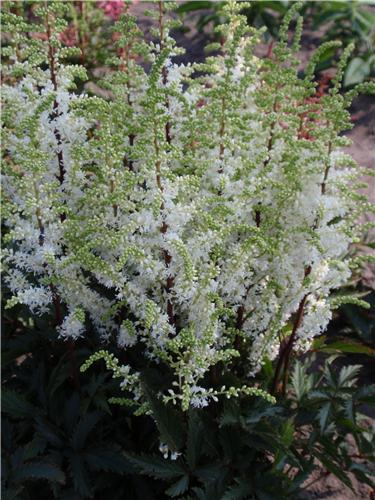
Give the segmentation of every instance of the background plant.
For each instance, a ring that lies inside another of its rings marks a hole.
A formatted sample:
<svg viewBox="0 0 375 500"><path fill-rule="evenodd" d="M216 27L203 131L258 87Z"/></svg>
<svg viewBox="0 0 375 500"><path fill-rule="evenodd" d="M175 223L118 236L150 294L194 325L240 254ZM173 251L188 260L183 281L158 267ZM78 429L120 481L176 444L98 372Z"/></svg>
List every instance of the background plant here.
<svg viewBox="0 0 375 500"><path fill-rule="evenodd" d="M375 77L375 62L374 56L375 42L375 14L371 1L339 1L319 2L307 1L303 4L301 12L313 34L318 31L322 31L321 42L339 40L345 45L353 43L355 47L345 70L344 87L349 87ZM264 40L267 42L277 39L279 26L282 18L293 2L280 0L253 2L244 12L247 17L249 25L258 27L265 26ZM225 2L199 1L186 1L177 7L176 12L183 17L186 13L203 11L204 13L198 17L197 29L201 31L209 25L216 26L224 22L222 6ZM317 73L334 67L337 53L337 49L330 47L322 54L316 68Z"/></svg>

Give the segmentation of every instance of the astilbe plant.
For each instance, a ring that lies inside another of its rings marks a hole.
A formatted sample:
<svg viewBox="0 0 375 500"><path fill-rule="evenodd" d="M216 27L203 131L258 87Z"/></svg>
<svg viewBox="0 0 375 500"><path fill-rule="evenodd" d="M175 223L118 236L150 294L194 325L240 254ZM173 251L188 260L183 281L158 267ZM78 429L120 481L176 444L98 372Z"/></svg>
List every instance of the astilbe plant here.
<svg viewBox="0 0 375 500"><path fill-rule="evenodd" d="M359 175L355 161L341 149L350 142L340 134L351 126L348 106L360 90L375 91L372 84L360 86L345 95L340 94L341 78L352 47L344 48L328 93L318 96L313 71L321 53L336 41L320 46L300 78L298 52L302 26L297 3L290 9L280 29L280 39L267 59L258 59L253 53L263 31L249 27L241 11L245 3L230 2L223 7L230 22L217 28L222 43L211 45L212 53L203 64L177 64L181 52L169 32L177 23L167 15L173 3L159 1L149 15L153 18L152 41L146 42L127 6L114 26L116 53L107 60L108 72L101 84L109 99L77 92L76 79L85 79L84 67L63 62L76 54L76 49L63 46L61 34L66 28L64 2L45 2L37 5L37 21L32 25L9 9L3 13L4 49L4 151L5 280L13 295L7 306L19 303L28 306L34 315L53 314L58 336L72 342L94 330L102 336L104 344L116 341L129 361L135 351L139 362L123 364L106 351L100 351L86 362L84 370L100 357L121 381L126 397L118 402L132 405L137 413L152 412L142 378L143 369L151 365L169 373L169 387L160 388L159 399L181 405L183 411L206 406L222 396L258 395L273 402L273 396L259 387L256 376L265 363L276 362L271 394L285 390L292 351L307 352L314 337L324 332L335 307L344 302L361 302L352 297L331 298L331 292L345 284L357 262L350 256L349 245L357 240L364 228L358 222L360 215L371 208L365 197L357 193ZM241 383L220 383L230 371ZM293 39L289 41L289 24L298 15Z"/></svg>

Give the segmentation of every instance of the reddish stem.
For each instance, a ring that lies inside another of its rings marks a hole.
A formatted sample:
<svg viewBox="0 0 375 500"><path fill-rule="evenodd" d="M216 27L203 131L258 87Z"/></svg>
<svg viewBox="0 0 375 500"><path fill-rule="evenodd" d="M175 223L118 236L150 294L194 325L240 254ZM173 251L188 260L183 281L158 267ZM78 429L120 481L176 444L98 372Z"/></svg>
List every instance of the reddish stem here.
<svg viewBox="0 0 375 500"><path fill-rule="evenodd" d="M45 22L46 20L46 28L48 48L48 59L51 79L55 93L58 89L57 78L55 63L55 51L51 43L51 27L49 21L49 16L47 11ZM66 169L65 169L63 153L61 149L62 143L62 138L59 130L55 127L54 132L58 148L57 154L59 173L56 177L57 177L61 185L63 184L65 177ZM53 103L53 115L56 119L59 114L58 107L58 103L56 98ZM60 218L62 223L66 218L66 213L61 213ZM47 2L46 5L47 8Z"/></svg>

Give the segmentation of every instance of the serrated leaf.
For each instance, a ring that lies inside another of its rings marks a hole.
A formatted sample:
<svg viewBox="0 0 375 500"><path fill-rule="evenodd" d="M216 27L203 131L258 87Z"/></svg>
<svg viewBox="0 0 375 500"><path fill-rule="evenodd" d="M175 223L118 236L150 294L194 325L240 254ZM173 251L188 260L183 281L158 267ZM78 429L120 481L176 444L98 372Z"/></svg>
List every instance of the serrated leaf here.
<svg viewBox="0 0 375 500"><path fill-rule="evenodd" d="M66 355L62 356L57 365L52 371L50 375L47 387L47 393L49 398L52 398L56 390L63 384L65 380L69 377L70 369L69 365L65 363Z"/></svg>
<svg viewBox="0 0 375 500"><path fill-rule="evenodd" d="M303 470L299 470L299 471L294 477L292 481L292 483L289 489L290 494L290 498L294 498L294 494L296 491L296 493L300 490L300 486L309 478L313 471L315 467L314 464L310 464Z"/></svg>
<svg viewBox="0 0 375 500"><path fill-rule="evenodd" d="M300 402L306 393L308 393L312 389L313 381L312 376L307 374L306 368L300 361L296 361L292 375L291 380L294 391L298 402Z"/></svg>
<svg viewBox="0 0 375 500"><path fill-rule="evenodd" d="M173 498L178 496L182 494L188 489L189 485L189 475L185 475L182 477L175 483L167 489L165 493L169 496Z"/></svg>
<svg viewBox="0 0 375 500"><path fill-rule="evenodd" d="M194 469L199 458L201 453L202 446L203 430L203 426L197 412L193 411L190 411L189 416L189 422L187 438L186 451L186 459L191 469Z"/></svg>
<svg viewBox="0 0 375 500"><path fill-rule="evenodd" d="M240 414L240 410L239 406L234 403L235 402L228 400L230 401L225 401L224 405L224 409L220 419L220 424L221 426L230 425L234 425L238 423L240 419L241 415Z"/></svg>
<svg viewBox="0 0 375 500"><path fill-rule="evenodd" d="M327 402L319 409L318 413L318 417L320 428L323 433L326 429L331 408L331 403Z"/></svg>
<svg viewBox="0 0 375 500"><path fill-rule="evenodd" d="M371 402L373 397L375 396L375 384L371 384L369 385L363 386L361 387L354 393L353 398L354 399L361 402Z"/></svg>
<svg viewBox="0 0 375 500"><path fill-rule="evenodd" d="M24 460L26 461L30 460L34 458L45 450L47 444L45 440L39 436L35 436L26 446L25 444Z"/></svg>
<svg viewBox="0 0 375 500"><path fill-rule="evenodd" d="M241 500L248 499L250 494L252 490L251 486L247 483L245 481L241 480L235 485L227 489L222 498L222 500Z"/></svg>
<svg viewBox="0 0 375 500"><path fill-rule="evenodd" d="M186 473L185 469L179 463L154 455L144 455L142 454L138 455L125 453L125 456L129 461L133 465L142 473L156 479L174 479L180 477Z"/></svg>
<svg viewBox="0 0 375 500"><path fill-rule="evenodd" d="M164 403L154 395L149 387L145 387L145 394L150 405L155 422L160 434L160 441L166 443L171 451L179 451L184 446L185 438L185 429L182 420L179 415L171 405L167 405Z"/></svg>
<svg viewBox="0 0 375 500"><path fill-rule="evenodd" d="M194 471L194 474L201 479L205 481L211 482L212 481L216 481L222 476L225 469L223 465L220 463L213 463L215 464L211 464L199 467Z"/></svg>
<svg viewBox="0 0 375 500"><path fill-rule="evenodd" d="M103 411L109 415L112 415L112 412L108 403L106 396L103 394L97 394L92 401L95 406L99 409Z"/></svg>
<svg viewBox="0 0 375 500"><path fill-rule="evenodd" d="M3 388L1 397L2 407L2 412L3 412L14 418L21 418L26 417L31 418L40 413L40 410L32 404L22 395L13 390Z"/></svg>
<svg viewBox="0 0 375 500"><path fill-rule="evenodd" d="M326 469L333 474L347 486L353 491L353 487L350 478L342 469L342 468L337 465L331 460L324 455L320 453L316 455L317 457Z"/></svg>
<svg viewBox="0 0 375 500"><path fill-rule="evenodd" d="M91 413L86 414L79 422L76 427L74 431L71 439L72 447L76 450L82 449L84 447L86 440L88 436L93 430L97 424L101 419L103 415L100 411L96 411Z"/></svg>
<svg viewBox="0 0 375 500"><path fill-rule="evenodd" d="M13 474L13 479L16 481L23 481L31 479L45 479L52 482L57 482L63 484L65 481L65 475L56 465L48 463L42 462L29 462L31 463L26 463L19 467Z"/></svg>
<svg viewBox="0 0 375 500"><path fill-rule="evenodd" d="M372 480L373 476L373 471L370 470L365 464L361 463L352 463L350 467L350 472L355 475L358 480L362 483L368 484L370 487L374 488L375 486L375 482Z"/></svg>
<svg viewBox="0 0 375 500"><path fill-rule="evenodd" d="M104 447L93 447L83 453L82 456L91 469L95 470L110 471L120 474L127 473L134 473L134 469L125 458L120 447L113 444L112 446Z"/></svg>
<svg viewBox="0 0 375 500"><path fill-rule="evenodd" d="M349 365L341 368L338 379L338 386L340 387L345 386L352 385L356 379L357 376L362 367L361 365Z"/></svg>
<svg viewBox="0 0 375 500"><path fill-rule="evenodd" d="M78 392L73 392L73 393L66 403L64 409L64 427L68 435L72 434L74 426L76 424L80 414L80 404L81 400L80 396Z"/></svg>
<svg viewBox="0 0 375 500"><path fill-rule="evenodd" d="M53 445L57 447L62 447L63 443L62 437L59 429L42 417L38 417L34 420L36 421L35 427L38 434L48 442Z"/></svg>
<svg viewBox="0 0 375 500"><path fill-rule="evenodd" d="M81 456L78 454L72 454L69 461L70 465L71 474L73 479L74 487L75 491L84 497L91 497L91 490L90 479L89 474L86 468Z"/></svg>
<svg viewBox="0 0 375 500"><path fill-rule="evenodd" d="M370 312L375 310L375 292L373 291L366 297L366 301L371 305L371 311L365 311L357 306L353 305L347 305L342 308L345 315L358 335L367 342L372 343L375 341L375 321L374 314Z"/></svg>
<svg viewBox="0 0 375 500"><path fill-rule="evenodd" d="M268 407L264 408L256 408L253 410L246 416L245 421L248 424L255 424L259 422L264 418L270 417L275 417L282 414L285 410L279 406L273 405Z"/></svg>

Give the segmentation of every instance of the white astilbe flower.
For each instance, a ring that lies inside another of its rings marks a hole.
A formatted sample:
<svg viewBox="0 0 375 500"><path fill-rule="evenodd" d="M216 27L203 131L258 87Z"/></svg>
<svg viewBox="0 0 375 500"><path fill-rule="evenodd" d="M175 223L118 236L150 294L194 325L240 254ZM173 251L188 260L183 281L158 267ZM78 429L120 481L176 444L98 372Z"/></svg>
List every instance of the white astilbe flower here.
<svg viewBox="0 0 375 500"><path fill-rule="evenodd" d="M267 361L276 361L286 341L303 352L326 328L331 316L330 293L348 282L353 262L349 250L361 231L359 215L369 208L366 200L355 192L356 163L341 150L348 142L340 134L350 123L347 109L351 98L339 94L339 78L349 51L344 52L330 91L322 99L316 92L310 69L300 79L296 56L298 37L290 47L285 43L275 44L272 58L258 59L252 51L262 32L249 27L236 2L223 6L229 21L221 27L223 46L202 65L177 63L182 52L169 35L168 22L160 32L160 41L144 42L133 18L127 13L115 24L120 36L115 45L119 57L108 60L111 67L103 81L109 98L77 94L74 80L85 77L82 67L64 65L59 38L52 44L45 26L46 44L36 42L38 57L26 64L24 60L25 41L21 36L12 52L3 89L5 164L3 180L6 230L4 256L6 282L14 296L9 305L22 302L35 314L50 312L60 321L59 336L75 340L85 335L85 325L106 340L144 356L146 363L166 364L173 377L173 401L181 401L183 408L206 406L213 398L209 388L205 389L202 381L216 364L228 369L254 377ZM125 387L139 401L143 395L137 376ZM24 29L15 16L5 17L11 32ZM62 2L47 9L47 22L65 8Z"/></svg>
<svg viewBox="0 0 375 500"><path fill-rule="evenodd" d="M76 340L83 335L85 329L84 322L84 315L82 310L76 310L70 312L64 319L63 323L58 328L59 336L65 339L69 339Z"/></svg>
<svg viewBox="0 0 375 500"><path fill-rule="evenodd" d="M52 301L52 294L50 290L46 287L40 286L34 287L30 286L30 287L18 292L16 296L17 302L25 305L29 307L32 313L39 315L48 312L48 307Z"/></svg>

